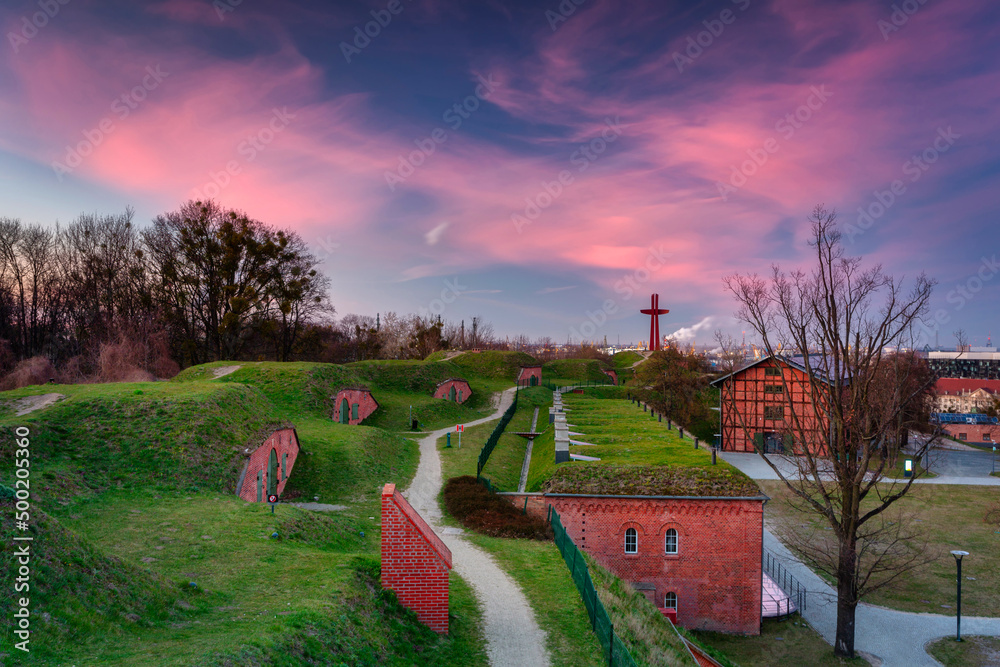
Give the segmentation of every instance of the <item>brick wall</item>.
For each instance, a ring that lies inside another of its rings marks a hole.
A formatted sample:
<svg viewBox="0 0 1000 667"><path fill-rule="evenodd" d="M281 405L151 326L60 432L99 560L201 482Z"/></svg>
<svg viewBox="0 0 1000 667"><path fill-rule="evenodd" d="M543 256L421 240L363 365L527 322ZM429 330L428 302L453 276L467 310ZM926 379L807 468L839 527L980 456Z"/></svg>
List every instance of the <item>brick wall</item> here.
<svg viewBox="0 0 1000 667"><path fill-rule="evenodd" d="M380 406L367 389L341 389L334 398L333 421L340 422L345 399L347 403L347 423L351 425L359 424ZM357 417L354 417L354 405L358 405Z"/></svg>
<svg viewBox="0 0 1000 667"><path fill-rule="evenodd" d="M991 442L995 443L1000 441L1000 425L994 424L947 424L942 428L952 437L973 443Z"/></svg>
<svg viewBox="0 0 1000 667"><path fill-rule="evenodd" d="M542 366L531 366L529 367L521 367L517 381L518 385L526 386L530 385L530 380L533 376L536 380L536 384L540 385L542 381Z"/></svg>
<svg viewBox="0 0 1000 667"><path fill-rule="evenodd" d="M452 556L450 551L427 524L395 488L395 484L386 484L382 492L381 525L381 582L383 587L394 591L402 604L415 612L421 622L440 634L448 634L449 571L452 566Z"/></svg>
<svg viewBox="0 0 1000 667"><path fill-rule="evenodd" d="M300 448L294 428L276 430L258 447L250 452L247 463L237 483L236 493L243 499L250 502L265 502L272 480L270 474L271 451L275 453L276 471L274 478L275 493L280 496L291 473Z"/></svg>
<svg viewBox="0 0 1000 667"><path fill-rule="evenodd" d="M618 386L618 375L616 370L610 369L601 369L604 374L611 378L614 384Z"/></svg>
<svg viewBox="0 0 1000 667"><path fill-rule="evenodd" d="M471 388L466 380L462 379L449 379L439 384L436 388L434 393L434 397L439 399L452 400L450 397L452 388L454 388L455 394L454 400L458 403L463 403L471 396L472 392Z"/></svg>
<svg viewBox="0 0 1000 667"><path fill-rule="evenodd" d="M721 499L639 498L527 494L504 494L520 509L526 505L529 513L545 519L549 504L559 513L562 523L576 544L621 579L648 589L642 591L657 607L664 608L666 592L676 593L678 624L688 628L754 635L759 634L761 617L763 500ZM625 530L633 527L637 533L637 554L625 554ZM677 555L665 554L665 534L671 528L678 533Z"/></svg>

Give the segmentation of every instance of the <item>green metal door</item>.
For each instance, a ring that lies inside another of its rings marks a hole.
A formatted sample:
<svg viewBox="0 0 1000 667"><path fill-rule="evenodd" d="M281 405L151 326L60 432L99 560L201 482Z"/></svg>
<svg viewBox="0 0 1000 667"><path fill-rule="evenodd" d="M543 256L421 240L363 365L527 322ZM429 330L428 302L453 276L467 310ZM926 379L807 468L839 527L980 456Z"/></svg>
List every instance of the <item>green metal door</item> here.
<svg viewBox="0 0 1000 667"><path fill-rule="evenodd" d="M537 386L538 382L538 380L536 376L532 375L530 378L530 386L535 387L533 386Z"/></svg>
<svg viewBox="0 0 1000 667"><path fill-rule="evenodd" d="M340 409L340 423L345 424L349 424L349 403L345 397L342 401Z"/></svg>
<svg viewBox="0 0 1000 667"><path fill-rule="evenodd" d="M449 391L448 400L455 402L456 398L456 390L454 385L452 385Z"/></svg>
<svg viewBox="0 0 1000 667"><path fill-rule="evenodd" d="M269 458L268 471L268 495L275 494L277 493L278 475L278 458L275 449L272 448Z"/></svg>

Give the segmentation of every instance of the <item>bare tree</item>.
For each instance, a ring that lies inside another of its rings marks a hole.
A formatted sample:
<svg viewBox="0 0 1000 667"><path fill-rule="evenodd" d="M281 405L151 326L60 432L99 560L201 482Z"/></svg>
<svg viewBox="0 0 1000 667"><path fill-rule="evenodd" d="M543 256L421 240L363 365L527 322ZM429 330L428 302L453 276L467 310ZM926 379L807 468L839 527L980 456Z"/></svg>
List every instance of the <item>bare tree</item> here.
<svg viewBox="0 0 1000 667"><path fill-rule="evenodd" d="M914 326L925 311L935 282L921 273L909 292L879 266L863 268L860 258L845 257L834 213L818 205L810 217L815 264L809 273L799 270L786 273L775 265L768 280L757 275L731 275L723 280L739 304L737 317L748 324L761 339L766 353L778 357L780 350L793 350L805 377L805 391L793 390L790 373L781 372L785 440L793 442L799 472L789 476L757 445L760 454L802 505L821 517L831 527L833 543L804 554L818 564L826 563L837 581L838 613L834 651L837 656L854 657L855 611L862 596L893 581L921 558L906 546L907 531L890 522L885 511L908 493L916 476L901 481L886 476L892 460L881 453L884 443L897 437L901 415L916 397L909 394L913 364L887 363L887 349L901 349L912 343ZM724 400L736 401L735 392L724 392ZM751 424L741 423L744 433L749 434Z"/></svg>

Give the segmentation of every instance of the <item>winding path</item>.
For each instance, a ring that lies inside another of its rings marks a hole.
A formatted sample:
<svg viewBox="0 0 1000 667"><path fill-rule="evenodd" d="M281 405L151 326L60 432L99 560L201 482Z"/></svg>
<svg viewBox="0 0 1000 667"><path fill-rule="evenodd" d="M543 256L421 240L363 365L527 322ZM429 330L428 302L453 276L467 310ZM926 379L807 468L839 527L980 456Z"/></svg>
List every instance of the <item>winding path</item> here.
<svg viewBox="0 0 1000 667"><path fill-rule="evenodd" d="M441 526L442 513L437 499L442 485L441 465L437 447L438 438L451 431L450 427L432 432L420 441L420 460L416 474L410 486L403 494L411 504L438 534L452 552L454 569L473 589L482 606L488 658L492 667L548 667L549 661L545 647L546 635L536 623L533 611L517 583L498 566L492 557L460 536L460 530ZM472 426L500 418L513 399L515 389L508 389L501 394L497 410L493 415L465 424Z"/></svg>

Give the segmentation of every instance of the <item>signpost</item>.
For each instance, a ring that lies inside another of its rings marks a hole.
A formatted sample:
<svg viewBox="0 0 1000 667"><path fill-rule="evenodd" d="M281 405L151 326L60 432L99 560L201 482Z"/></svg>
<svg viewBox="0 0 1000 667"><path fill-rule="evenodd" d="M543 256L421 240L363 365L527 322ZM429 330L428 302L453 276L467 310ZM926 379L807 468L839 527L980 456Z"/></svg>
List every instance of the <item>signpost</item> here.
<svg viewBox="0 0 1000 667"><path fill-rule="evenodd" d="M912 459L905 459L904 474L904 478L908 478L912 477L913 473L913 463Z"/></svg>
<svg viewBox="0 0 1000 667"><path fill-rule="evenodd" d="M456 425L456 430L458 433L458 447L460 450L461 446L461 435L464 430L464 425L459 424L461 425Z"/></svg>
<svg viewBox="0 0 1000 667"><path fill-rule="evenodd" d="M274 514L275 505L278 501L278 496L274 494L269 494L267 497L267 501L271 506L272 514Z"/></svg>

